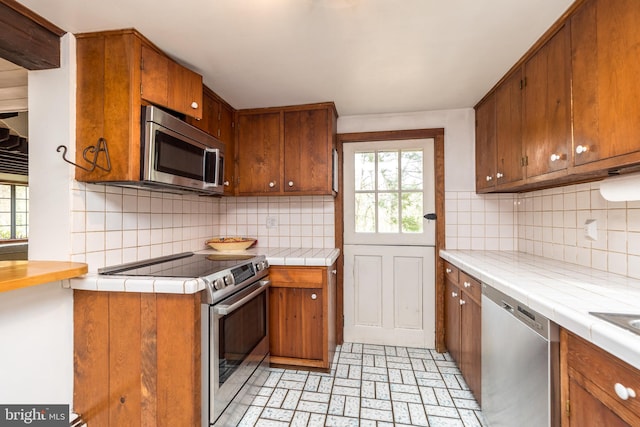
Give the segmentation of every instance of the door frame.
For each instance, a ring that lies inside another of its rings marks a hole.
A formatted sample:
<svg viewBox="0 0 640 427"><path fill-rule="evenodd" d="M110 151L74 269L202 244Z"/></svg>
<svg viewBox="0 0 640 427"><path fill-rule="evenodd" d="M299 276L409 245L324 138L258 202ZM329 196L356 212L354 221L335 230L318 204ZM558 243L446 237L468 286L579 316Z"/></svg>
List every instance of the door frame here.
<svg viewBox="0 0 640 427"><path fill-rule="evenodd" d="M440 249L445 249L445 199L444 128L434 128L432 129L419 129L349 133L337 134L336 146L338 153L338 192L335 199L335 243L340 252L340 256L337 261L336 316L336 342L342 344L344 336L344 239L344 205L343 144L355 142L434 138L435 205L436 221L435 246L435 296L436 318L435 345L438 352L446 352L444 326L445 322L444 299L444 264L439 255Z"/></svg>

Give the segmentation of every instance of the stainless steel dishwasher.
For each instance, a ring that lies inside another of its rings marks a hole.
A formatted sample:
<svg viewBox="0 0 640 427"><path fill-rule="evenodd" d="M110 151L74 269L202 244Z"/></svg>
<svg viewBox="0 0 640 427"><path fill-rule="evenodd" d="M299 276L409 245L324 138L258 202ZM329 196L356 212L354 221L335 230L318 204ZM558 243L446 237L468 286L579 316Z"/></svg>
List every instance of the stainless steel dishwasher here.
<svg viewBox="0 0 640 427"><path fill-rule="evenodd" d="M497 290L483 283L482 288L482 410L491 427L556 427L560 425L559 405L555 402L559 397L559 335L558 326L530 308Z"/></svg>

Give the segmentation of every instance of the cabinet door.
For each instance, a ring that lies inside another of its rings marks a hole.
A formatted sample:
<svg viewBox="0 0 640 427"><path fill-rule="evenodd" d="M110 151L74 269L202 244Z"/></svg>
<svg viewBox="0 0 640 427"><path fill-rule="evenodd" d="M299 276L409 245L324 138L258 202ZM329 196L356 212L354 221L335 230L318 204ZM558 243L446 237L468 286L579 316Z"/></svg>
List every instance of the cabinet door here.
<svg viewBox="0 0 640 427"><path fill-rule="evenodd" d="M280 112L260 114L242 114L238 116L237 131L238 140L237 145L243 148L237 152L238 195L281 192L280 184Z"/></svg>
<svg viewBox="0 0 640 427"><path fill-rule="evenodd" d="M173 110L198 119L202 118L203 87L202 82L202 76L173 61L169 61L168 68L168 107Z"/></svg>
<svg viewBox="0 0 640 427"><path fill-rule="evenodd" d="M460 314L460 290L453 282L447 279L446 282L445 309L446 320L445 321L445 342L448 352L456 362L460 363L460 329L461 325Z"/></svg>
<svg viewBox="0 0 640 427"><path fill-rule="evenodd" d="M521 85L522 79L521 70L517 70L496 89L496 148L497 156L496 177L498 186L514 183L523 180L522 128L522 92Z"/></svg>
<svg viewBox="0 0 640 427"><path fill-rule="evenodd" d="M483 103L477 106L476 111L476 192L487 192L495 189L496 179L495 175L496 165L496 110L495 95L490 95Z"/></svg>
<svg viewBox="0 0 640 427"><path fill-rule="evenodd" d="M461 342L460 346L461 352L459 365L464 378L479 403L481 398L481 305L463 290L460 302L461 302L460 317Z"/></svg>
<svg viewBox="0 0 640 427"><path fill-rule="evenodd" d="M638 58L638 47L640 43L640 3L636 0L592 0L585 3L571 19L572 72L574 149L573 153L575 166L585 165L580 171L619 167L627 164L640 162L640 86L637 81L640 74L640 62Z"/></svg>
<svg viewBox="0 0 640 427"><path fill-rule="evenodd" d="M210 91L206 89L203 94L202 103L202 116L200 120L198 120L192 117L187 117L186 121L190 124L214 136L217 136L218 130L218 120L220 105L220 103Z"/></svg>
<svg viewBox="0 0 640 427"><path fill-rule="evenodd" d="M233 109L225 104L220 103L218 118L218 138L225 143L225 168L224 177L225 187L224 192L228 195L233 195L235 190L234 180L235 168L235 153L234 122L234 113Z"/></svg>
<svg viewBox="0 0 640 427"><path fill-rule="evenodd" d="M569 28L565 25L540 49L525 64L524 113L524 145L527 162L526 169L527 178L566 169L568 165L568 156L571 142L570 87L570 39Z"/></svg>
<svg viewBox="0 0 640 427"><path fill-rule="evenodd" d="M284 111L284 192L303 192L331 194L331 153L332 143L329 125L329 109L316 109L301 111Z"/></svg>
<svg viewBox="0 0 640 427"><path fill-rule="evenodd" d="M599 400L581 386L574 378L569 378L570 409L569 427L602 426L611 427L632 427L625 422Z"/></svg>
<svg viewBox="0 0 640 427"><path fill-rule="evenodd" d="M271 356L303 359L323 360L323 298L322 289L307 288L277 287L271 286L270 291L270 311L269 315L270 345Z"/></svg>
<svg viewBox="0 0 640 427"><path fill-rule="evenodd" d="M156 51L150 47L142 45L141 52L141 94L142 98L152 103L164 106L168 106L168 69L169 59L165 56Z"/></svg>

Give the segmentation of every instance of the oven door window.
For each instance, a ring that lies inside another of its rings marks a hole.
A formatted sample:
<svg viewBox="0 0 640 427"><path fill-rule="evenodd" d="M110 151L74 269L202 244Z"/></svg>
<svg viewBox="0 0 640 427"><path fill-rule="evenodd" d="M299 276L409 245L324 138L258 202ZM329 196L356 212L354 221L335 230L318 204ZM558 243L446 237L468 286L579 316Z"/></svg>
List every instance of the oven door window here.
<svg viewBox="0 0 640 427"><path fill-rule="evenodd" d="M203 168L204 150L199 147L161 131L162 130L155 130L155 145L156 149L155 156L155 169L161 172L195 179L201 181L203 180Z"/></svg>
<svg viewBox="0 0 640 427"><path fill-rule="evenodd" d="M220 333L219 340L219 387L239 368L241 364L261 340L267 336L267 292L262 292L238 309L218 320Z"/></svg>

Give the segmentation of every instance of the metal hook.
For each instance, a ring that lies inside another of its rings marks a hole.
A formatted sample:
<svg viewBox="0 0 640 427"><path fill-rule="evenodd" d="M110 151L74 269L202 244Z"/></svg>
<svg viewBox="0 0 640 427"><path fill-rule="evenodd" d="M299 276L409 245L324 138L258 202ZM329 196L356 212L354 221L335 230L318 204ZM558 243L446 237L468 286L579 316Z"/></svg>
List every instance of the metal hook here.
<svg viewBox="0 0 640 427"><path fill-rule="evenodd" d="M109 155L106 140L100 137L96 146L88 146L83 151L83 158L92 166L89 168L79 165L71 161L66 158L67 148L64 144L57 147L56 151L59 152L62 150L62 157L64 161L72 165L88 172L92 172L97 167L107 172L111 170L110 156ZM106 156L107 167L104 167L98 164L98 157L100 152L104 152ZM88 153L93 155L92 159L88 158Z"/></svg>

